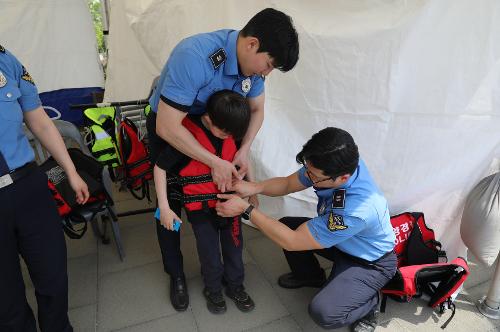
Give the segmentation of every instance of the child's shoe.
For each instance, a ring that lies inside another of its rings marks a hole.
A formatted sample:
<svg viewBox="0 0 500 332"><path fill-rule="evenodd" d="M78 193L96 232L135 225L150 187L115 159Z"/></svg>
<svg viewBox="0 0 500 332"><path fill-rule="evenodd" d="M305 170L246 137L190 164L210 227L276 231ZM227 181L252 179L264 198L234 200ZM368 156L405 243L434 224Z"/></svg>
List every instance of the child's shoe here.
<svg viewBox="0 0 500 332"><path fill-rule="evenodd" d="M243 285L232 288L228 286L227 288L226 286L226 295L234 301L238 309L243 312L248 312L254 309L255 305L255 304L249 295L245 292L244 287Z"/></svg>
<svg viewBox="0 0 500 332"><path fill-rule="evenodd" d="M221 291L215 292L210 292L206 287L203 291L203 295L204 295L207 301L207 307L210 312L214 314L220 314L225 313L227 309L225 300L224 299Z"/></svg>

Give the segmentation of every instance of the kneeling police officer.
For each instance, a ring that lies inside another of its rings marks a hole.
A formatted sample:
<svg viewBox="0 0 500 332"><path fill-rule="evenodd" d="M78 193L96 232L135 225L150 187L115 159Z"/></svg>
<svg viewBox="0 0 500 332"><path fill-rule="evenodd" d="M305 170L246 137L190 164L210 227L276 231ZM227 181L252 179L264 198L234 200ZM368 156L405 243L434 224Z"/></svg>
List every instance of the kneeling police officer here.
<svg viewBox="0 0 500 332"><path fill-rule="evenodd" d="M376 185L363 161L359 157L358 149L351 135L342 129L328 127L313 135L296 158L297 162L303 165L301 169L287 177L278 177L255 183L239 181L232 187L240 196L245 197L256 194L271 196L280 196L300 191L312 186L315 190L318 200L316 217L284 217L278 223L238 196L221 194L220 198L229 199L217 206L218 214L227 217L244 214L268 237L282 247L291 271L279 277L278 284L285 288L297 288L307 286L321 288L309 304L309 312L313 320L323 328L332 329L350 325L354 331L373 331L376 326L376 310L378 306L380 290L396 273L397 259L393 251L395 240L386 200ZM318 254L335 262L327 280L314 254Z"/></svg>

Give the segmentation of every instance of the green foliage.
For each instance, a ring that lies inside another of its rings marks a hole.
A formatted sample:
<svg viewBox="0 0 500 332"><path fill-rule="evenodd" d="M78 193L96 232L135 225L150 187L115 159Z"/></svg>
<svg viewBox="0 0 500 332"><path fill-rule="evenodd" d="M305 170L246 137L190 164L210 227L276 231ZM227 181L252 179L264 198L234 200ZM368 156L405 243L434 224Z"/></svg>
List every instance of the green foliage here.
<svg viewBox="0 0 500 332"><path fill-rule="evenodd" d="M100 0L88 0L88 4L93 20L96 35L98 50L99 53L106 53L106 50L104 41L102 21L101 12L101 4Z"/></svg>

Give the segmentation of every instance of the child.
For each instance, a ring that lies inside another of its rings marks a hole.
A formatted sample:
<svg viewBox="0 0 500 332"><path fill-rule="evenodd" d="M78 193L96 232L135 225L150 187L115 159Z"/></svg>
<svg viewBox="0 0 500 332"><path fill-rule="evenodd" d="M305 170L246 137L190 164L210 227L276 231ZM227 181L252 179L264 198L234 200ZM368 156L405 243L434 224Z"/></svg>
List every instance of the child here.
<svg viewBox="0 0 500 332"><path fill-rule="evenodd" d="M227 282L226 295L234 301L238 309L244 312L252 310L255 304L243 287L244 271L242 256L242 248L243 242L240 217L228 218L219 217L215 211L219 191L212 179L210 167L185 155L169 145L160 153L154 168L154 178L160 212L160 223L169 230L174 230L174 220L180 221L181 203L185 208L188 219L192 226L196 239L198 252L205 286L203 293L207 301L207 309L214 314L224 313L227 308L222 292L222 278ZM182 122L204 148L231 163L238 149L235 140L241 139L246 133L250 120L250 109L247 100L238 93L228 90L222 90L213 94L207 102L207 112L202 115L187 115ZM221 263L221 253L223 258Z"/></svg>

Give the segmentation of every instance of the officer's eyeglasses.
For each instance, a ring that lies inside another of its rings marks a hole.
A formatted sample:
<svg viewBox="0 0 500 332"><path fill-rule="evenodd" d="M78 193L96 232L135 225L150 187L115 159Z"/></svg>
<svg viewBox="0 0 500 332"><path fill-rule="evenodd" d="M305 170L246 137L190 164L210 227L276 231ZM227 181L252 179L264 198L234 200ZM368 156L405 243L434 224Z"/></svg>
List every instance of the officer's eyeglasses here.
<svg viewBox="0 0 500 332"><path fill-rule="evenodd" d="M306 165L304 165L304 166L306 170L307 177L310 179L313 184L313 185L326 181L331 180L336 181L334 180L338 177L332 177L320 178L315 175L309 171ZM312 179L317 179L315 180Z"/></svg>

